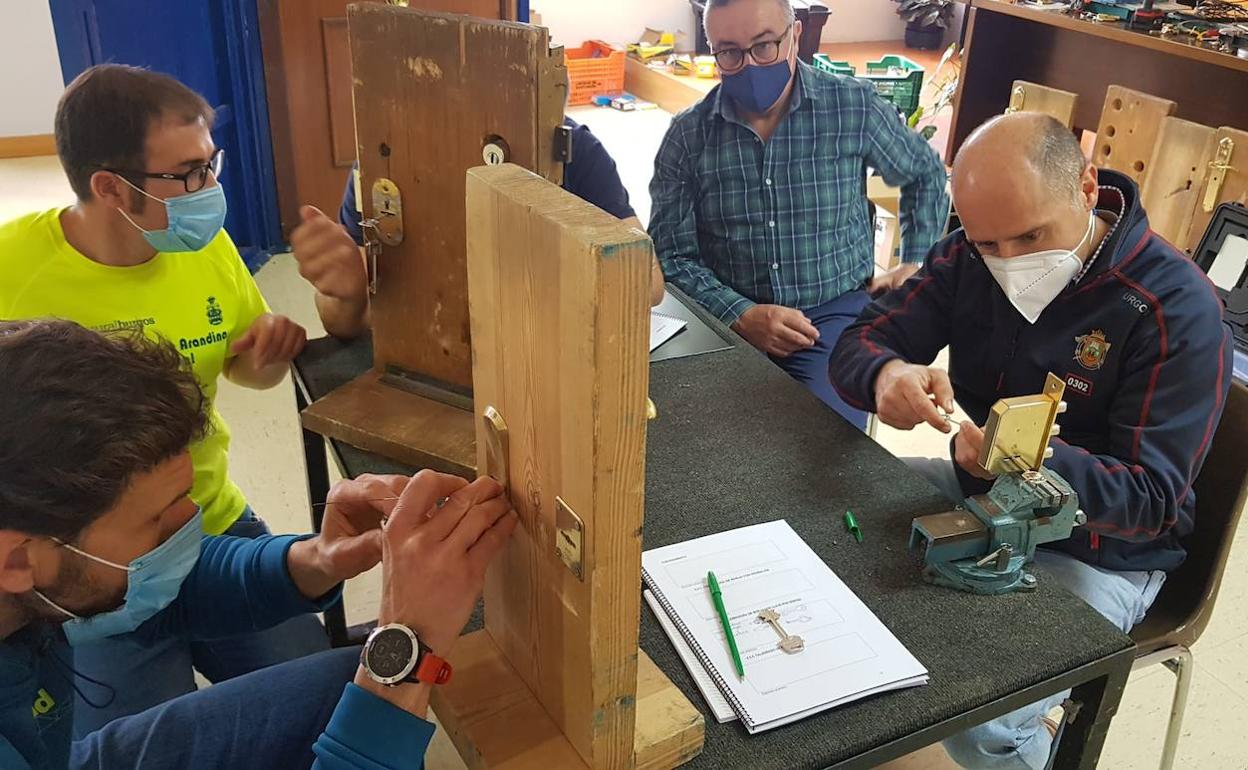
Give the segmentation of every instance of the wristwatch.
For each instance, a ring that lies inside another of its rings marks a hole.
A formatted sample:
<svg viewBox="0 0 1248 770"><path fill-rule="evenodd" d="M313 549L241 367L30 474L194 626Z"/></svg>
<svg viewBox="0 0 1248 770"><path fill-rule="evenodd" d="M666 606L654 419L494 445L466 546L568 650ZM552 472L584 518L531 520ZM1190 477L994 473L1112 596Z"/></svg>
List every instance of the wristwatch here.
<svg viewBox="0 0 1248 770"><path fill-rule="evenodd" d="M444 684L450 680L453 668L445 660L435 655L429 647L420 641L416 633L405 625L393 623L377 627L369 635L361 653L361 664L370 678L377 683L388 686L395 686L408 682L431 684Z"/></svg>

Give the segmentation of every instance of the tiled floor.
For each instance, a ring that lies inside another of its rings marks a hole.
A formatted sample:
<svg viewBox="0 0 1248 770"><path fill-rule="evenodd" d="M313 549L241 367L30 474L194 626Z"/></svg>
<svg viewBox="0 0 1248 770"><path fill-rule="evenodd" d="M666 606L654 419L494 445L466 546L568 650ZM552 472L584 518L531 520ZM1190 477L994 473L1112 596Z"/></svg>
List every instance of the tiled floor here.
<svg viewBox="0 0 1248 770"><path fill-rule="evenodd" d="M1248 703L1248 560L1248 529L1238 535L1216 614L1195 652L1197 669L1176 767L1188 770L1237 770L1248 767L1248 755L1242 725ZM232 473L258 512L278 531L304 531L309 526L300 437L289 381L269 391L257 392L223 384L218 403L234 434L231 456ZM1134 675L1111 731L1101 766L1115 770L1145 770L1157 765L1174 678L1160 667ZM653 156L669 116L660 112L623 113L593 109L573 111L576 118L589 124L615 157L643 221L648 220L649 200L646 190ZM54 158L0 160L0 222L21 213L65 203L71 196ZM258 283L276 312L287 314L307 327L311 337L321 334L309 289L299 278L289 255L276 257L257 274ZM901 432L881 427L877 439L897 455L944 456L947 437L927 428ZM374 573L352 582L346 602L352 623L375 616L378 581ZM439 738L430 756L430 770L464 767L444 737ZM937 748L923 752L894 767L937 769L949 766Z"/></svg>

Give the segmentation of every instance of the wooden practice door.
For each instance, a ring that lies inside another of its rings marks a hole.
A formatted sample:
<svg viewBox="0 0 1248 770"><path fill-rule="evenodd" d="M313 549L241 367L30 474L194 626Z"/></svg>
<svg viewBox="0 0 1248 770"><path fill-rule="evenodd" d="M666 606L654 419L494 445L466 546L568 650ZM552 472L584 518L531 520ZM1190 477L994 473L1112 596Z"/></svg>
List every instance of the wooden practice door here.
<svg viewBox="0 0 1248 770"><path fill-rule="evenodd" d="M654 249L645 234L551 183L513 165L474 169L467 176L468 264L474 343L478 470L506 483L521 524L502 555L491 566L484 594L486 629L505 657L591 769L633 768L639 604L648 376L648 271Z"/></svg>
<svg viewBox="0 0 1248 770"><path fill-rule="evenodd" d="M373 4L356 4L349 11L363 211L365 218L386 219L387 206L376 203L374 191L393 184L400 196L402 241L383 244L375 260L375 291L371 302L375 366L390 382L449 403L467 406L473 383L465 251L465 174L472 167L509 161L558 182L563 168L554 151L568 89L562 49L550 50L548 30L528 25Z"/></svg>
<svg viewBox="0 0 1248 770"><path fill-rule="evenodd" d="M336 217L350 168L357 157L352 99L351 59L347 28L347 8L352 0L259 0L258 6L282 235L286 237L298 222L298 207L309 203ZM413 7L499 19L515 19L516 0L410 0Z"/></svg>

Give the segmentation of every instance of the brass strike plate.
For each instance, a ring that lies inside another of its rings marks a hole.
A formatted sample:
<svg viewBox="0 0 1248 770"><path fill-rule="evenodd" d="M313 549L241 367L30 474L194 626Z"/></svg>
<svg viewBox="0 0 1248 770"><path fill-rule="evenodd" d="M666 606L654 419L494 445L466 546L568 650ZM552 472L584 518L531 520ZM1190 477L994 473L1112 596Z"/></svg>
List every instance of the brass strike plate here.
<svg viewBox="0 0 1248 770"><path fill-rule="evenodd" d="M584 543L584 524L582 520L561 497L556 497L556 537L555 552L572 573L579 580L584 581L583 547Z"/></svg>
<svg viewBox="0 0 1248 770"><path fill-rule="evenodd" d="M1011 114L1022 110L1024 106L1026 93L1025 88L1021 85L1017 85L1012 89L1010 102L1004 114Z"/></svg>
<svg viewBox="0 0 1248 770"><path fill-rule="evenodd" d="M371 197L377 234L383 244L396 247L402 243L404 237L401 194L398 187L391 179L379 178L372 184Z"/></svg>
<svg viewBox="0 0 1248 770"><path fill-rule="evenodd" d="M1052 452L1048 445L1051 438L1059 433L1056 417L1067 409L1063 399L1065 384L1058 376L1048 373L1042 394L1001 399L993 405L984 429L985 435L978 464L991 474L998 475L1027 470L1039 470Z"/></svg>
<svg viewBox="0 0 1248 770"><path fill-rule="evenodd" d="M1209 163L1210 173L1202 206L1204 213L1213 212L1218 205L1222 189L1229 171L1234 170L1230 163L1235 146L1233 138L1225 137L1219 141L1214 160Z"/></svg>
<svg viewBox="0 0 1248 770"><path fill-rule="evenodd" d="M495 479L507 490L509 483L509 439L507 426L501 414L493 405L486 407L482 415L482 419L485 432L485 465L482 470L484 474Z"/></svg>

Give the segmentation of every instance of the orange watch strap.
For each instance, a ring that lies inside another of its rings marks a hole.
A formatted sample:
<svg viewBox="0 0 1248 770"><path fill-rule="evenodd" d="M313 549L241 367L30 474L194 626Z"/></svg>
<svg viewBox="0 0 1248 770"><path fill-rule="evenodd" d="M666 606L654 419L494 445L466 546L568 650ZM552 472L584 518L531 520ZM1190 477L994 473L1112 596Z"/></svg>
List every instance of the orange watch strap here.
<svg viewBox="0 0 1248 770"><path fill-rule="evenodd" d="M451 665L443 659L425 650L421 656L419 663L409 678L421 683L440 685L450 681L453 671Z"/></svg>

